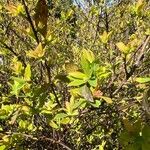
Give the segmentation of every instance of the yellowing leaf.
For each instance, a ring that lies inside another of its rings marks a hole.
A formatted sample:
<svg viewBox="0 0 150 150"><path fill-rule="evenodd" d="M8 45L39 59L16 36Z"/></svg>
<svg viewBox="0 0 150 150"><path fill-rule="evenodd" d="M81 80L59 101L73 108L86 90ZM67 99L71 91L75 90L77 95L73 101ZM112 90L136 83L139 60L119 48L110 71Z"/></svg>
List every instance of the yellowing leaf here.
<svg viewBox="0 0 150 150"><path fill-rule="evenodd" d="M42 44L40 42L39 44L35 50L31 50L26 52L27 56L35 58L39 58L43 57L45 53L45 49L42 48Z"/></svg>
<svg viewBox="0 0 150 150"><path fill-rule="evenodd" d="M17 16L21 14L22 12L23 14L24 9L22 4L12 5L14 4L9 4L9 5L5 7L9 12L11 14L13 15L11 16Z"/></svg>
<svg viewBox="0 0 150 150"><path fill-rule="evenodd" d="M92 51L84 49L83 49L82 53L82 57L83 57L89 61L91 64L95 59L95 57Z"/></svg>
<svg viewBox="0 0 150 150"><path fill-rule="evenodd" d="M19 61L17 61L13 63L11 68L12 68L13 71L17 74L21 73L21 72L23 68L22 63Z"/></svg>
<svg viewBox="0 0 150 150"><path fill-rule="evenodd" d="M105 30L102 35L101 34L100 38L102 42L102 43L106 44L108 42L109 38L112 33L112 32L107 33Z"/></svg>
<svg viewBox="0 0 150 150"><path fill-rule="evenodd" d="M70 72L69 75L70 76L77 79L86 79L87 77L84 73L77 71L73 72Z"/></svg>
<svg viewBox="0 0 150 150"><path fill-rule="evenodd" d="M78 66L74 64L70 63L65 63L65 67L64 65L65 70L67 73L74 72L78 70Z"/></svg>
<svg viewBox="0 0 150 150"><path fill-rule="evenodd" d="M138 0L138 2L136 4L135 9L136 13L142 12L141 11L143 8L144 4L144 0Z"/></svg>
<svg viewBox="0 0 150 150"><path fill-rule="evenodd" d="M129 47L127 46L122 42L118 42L117 44L116 42L116 45L120 51L126 54L129 52Z"/></svg>
<svg viewBox="0 0 150 150"><path fill-rule="evenodd" d="M25 69L24 78L26 81L30 81L31 79L30 80L31 76L31 71L30 64L27 64L27 67Z"/></svg>
<svg viewBox="0 0 150 150"><path fill-rule="evenodd" d="M112 103L112 99L108 97L102 96L100 97L108 103L111 104Z"/></svg>
<svg viewBox="0 0 150 150"><path fill-rule="evenodd" d="M75 97L80 95L80 89L78 88L72 88L74 89L70 89L70 91L69 91L71 95Z"/></svg>

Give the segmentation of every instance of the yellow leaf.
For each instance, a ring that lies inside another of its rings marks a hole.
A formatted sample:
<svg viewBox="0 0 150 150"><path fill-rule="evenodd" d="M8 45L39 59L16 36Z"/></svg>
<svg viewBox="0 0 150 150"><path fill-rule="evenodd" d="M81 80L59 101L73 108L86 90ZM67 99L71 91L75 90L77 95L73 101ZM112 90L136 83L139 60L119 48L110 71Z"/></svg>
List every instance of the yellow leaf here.
<svg viewBox="0 0 150 150"><path fill-rule="evenodd" d="M120 51L126 54L129 52L129 47L127 46L122 42L118 42L117 44L116 42L116 45Z"/></svg>
<svg viewBox="0 0 150 150"><path fill-rule="evenodd" d="M31 79L30 80L31 76L31 71L30 64L27 64L27 67L25 69L24 78L26 81L30 81Z"/></svg>
<svg viewBox="0 0 150 150"><path fill-rule="evenodd" d="M35 58L39 58L43 57L45 53L45 49L42 48L42 44L40 42L39 44L35 50L31 50L26 52L27 56Z"/></svg>
<svg viewBox="0 0 150 150"><path fill-rule="evenodd" d="M82 57L83 57L89 61L91 64L95 59L95 57L92 51L84 49L83 49L82 53Z"/></svg>
<svg viewBox="0 0 150 150"><path fill-rule="evenodd" d="M108 42L109 38L112 33L112 32L107 33L105 30L102 35L101 34L100 38L102 42L102 43L106 44Z"/></svg>
<svg viewBox="0 0 150 150"><path fill-rule="evenodd" d="M11 16L17 16L21 14L22 12L23 14L24 9L22 4L12 5L14 4L10 4L5 7L9 12L11 14L13 15Z"/></svg>
<svg viewBox="0 0 150 150"><path fill-rule="evenodd" d="M86 80L87 79L87 75L81 72L77 71L68 73L69 75L70 76L77 79L85 79Z"/></svg>
<svg viewBox="0 0 150 150"><path fill-rule="evenodd" d="M112 103L112 99L108 97L102 96L100 97L108 103L111 104Z"/></svg>
<svg viewBox="0 0 150 150"><path fill-rule="evenodd" d="M138 0L138 2L137 2L135 7L136 13L139 13L143 8L144 4L144 0Z"/></svg>
<svg viewBox="0 0 150 150"><path fill-rule="evenodd" d="M13 58L11 66L11 68L14 72L16 74L22 73L21 72L23 68L22 63L19 61L18 61L16 57L14 58Z"/></svg>

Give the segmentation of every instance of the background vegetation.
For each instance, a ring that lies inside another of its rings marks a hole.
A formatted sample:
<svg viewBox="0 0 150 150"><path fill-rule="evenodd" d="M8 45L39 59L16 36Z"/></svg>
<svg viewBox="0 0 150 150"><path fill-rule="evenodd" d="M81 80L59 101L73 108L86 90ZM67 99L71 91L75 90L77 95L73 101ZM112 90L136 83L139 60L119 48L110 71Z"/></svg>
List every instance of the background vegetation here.
<svg viewBox="0 0 150 150"><path fill-rule="evenodd" d="M1 0L0 3L0 103L0 150L19 150L23 149L40 150L44 149L51 150L119 150L123 149L128 150L148 150L150 147L150 59L150 0L116 0L112 1L98 0L76 1L66 0Z"/></svg>

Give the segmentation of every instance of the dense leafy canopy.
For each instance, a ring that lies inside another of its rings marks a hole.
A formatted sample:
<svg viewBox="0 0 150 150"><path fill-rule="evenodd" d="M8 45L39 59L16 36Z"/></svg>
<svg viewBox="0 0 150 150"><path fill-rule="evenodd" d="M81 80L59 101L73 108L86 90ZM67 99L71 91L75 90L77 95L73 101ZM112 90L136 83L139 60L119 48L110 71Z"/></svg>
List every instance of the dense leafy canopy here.
<svg viewBox="0 0 150 150"><path fill-rule="evenodd" d="M150 0L118 0L110 1L100 0L76 1L62 0L1 0L0 3L0 103L0 150L15 149L40 149L93 150L118 150L122 149L129 150L148 150L150 146Z"/></svg>

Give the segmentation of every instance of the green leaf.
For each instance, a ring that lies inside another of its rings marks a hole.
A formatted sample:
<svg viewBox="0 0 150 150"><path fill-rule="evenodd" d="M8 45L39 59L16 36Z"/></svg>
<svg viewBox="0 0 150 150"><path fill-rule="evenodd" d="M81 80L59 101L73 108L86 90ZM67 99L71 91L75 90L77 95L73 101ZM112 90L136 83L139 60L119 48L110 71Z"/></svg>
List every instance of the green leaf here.
<svg viewBox="0 0 150 150"><path fill-rule="evenodd" d="M85 75L84 73L77 71L68 73L69 75L70 76L77 79L85 79L83 80L87 79L86 73Z"/></svg>
<svg viewBox="0 0 150 150"><path fill-rule="evenodd" d="M10 84L12 88L11 94L13 94L17 96L18 96L18 95L20 91L24 86L26 83L24 79L20 78L12 77L13 80L14 78L14 84L12 84L14 85Z"/></svg>
<svg viewBox="0 0 150 150"><path fill-rule="evenodd" d="M24 78L26 81L30 81L31 79L31 71L30 64L27 64L26 68L25 69Z"/></svg>
<svg viewBox="0 0 150 150"><path fill-rule="evenodd" d="M92 74L92 70L90 64L90 63L86 58L82 57L81 56L81 60L80 63L83 70L86 75L90 78Z"/></svg>
<svg viewBox="0 0 150 150"><path fill-rule="evenodd" d="M140 78L136 78L136 81L140 83L145 83L150 82L150 77L138 77Z"/></svg>
<svg viewBox="0 0 150 150"><path fill-rule="evenodd" d="M78 79L76 79L72 81L67 85L70 86L78 86L86 83L86 81Z"/></svg>
<svg viewBox="0 0 150 150"><path fill-rule="evenodd" d="M60 127L53 121L52 121L48 124L53 128L58 129Z"/></svg>
<svg viewBox="0 0 150 150"><path fill-rule="evenodd" d="M98 108L99 108L100 104L101 106L101 101L99 100L95 100L95 102L90 104L93 105L91 106Z"/></svg>
<svg viewBox="0 0 150 150"><path fill-rule="evenodd" d="M27 123L29 122L22 120L19 121L19 126L21 129L25 129L26 128L28 124Z"/></svg>
<svg viewBox="0 0 150 150"><path fill-rule="evenodd" d="M30 123L27 128L29 131L33 131L34 127L35 126L31 123Z"/></svg>
<svg viewBox="0 0 150 150"><path fill-rule="evenodd" d="M54 118L54 120L57 120L67 117L68 115L64 113L60 113L56 114L56 116Z"/></svg>
<svg viewBox="0 0 150 150"><path fill-rule="evenodd" d="M0 150L5 150L6 148L6 146L5 145L1 145L0 148Z"/></svg>
<svg viewBox="0 0 150 150"><path fill-rule="evenodd" d="M90 79L92 80L88 80L88 83L91 85L89 86L96 87L97 85L97 79Z"/></svg>

